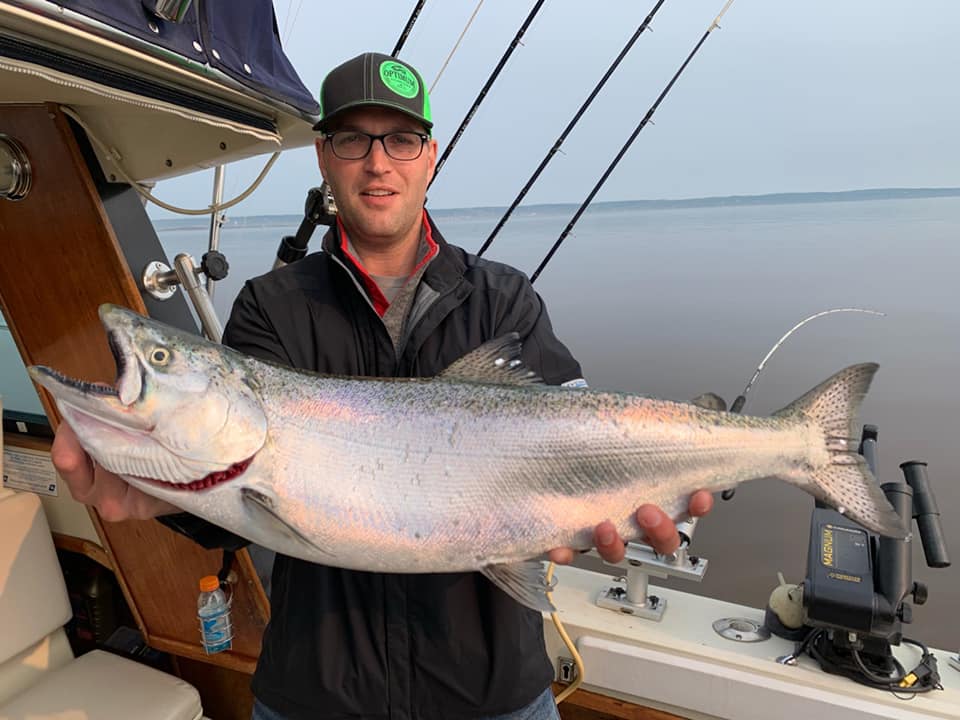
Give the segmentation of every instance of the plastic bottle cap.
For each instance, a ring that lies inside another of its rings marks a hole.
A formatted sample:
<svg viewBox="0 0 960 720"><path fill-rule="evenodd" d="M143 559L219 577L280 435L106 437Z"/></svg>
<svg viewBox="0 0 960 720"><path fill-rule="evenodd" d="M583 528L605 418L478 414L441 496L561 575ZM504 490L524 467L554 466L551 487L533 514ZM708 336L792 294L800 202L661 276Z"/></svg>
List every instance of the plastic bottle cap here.
<svg viewBox="0 0 960 720"><path fill-rule="evenodd" d="M199 584L200 591L211 592L216 590L220 587L220 583L218 577L214 575L209 575L200 579Z"/></svg>

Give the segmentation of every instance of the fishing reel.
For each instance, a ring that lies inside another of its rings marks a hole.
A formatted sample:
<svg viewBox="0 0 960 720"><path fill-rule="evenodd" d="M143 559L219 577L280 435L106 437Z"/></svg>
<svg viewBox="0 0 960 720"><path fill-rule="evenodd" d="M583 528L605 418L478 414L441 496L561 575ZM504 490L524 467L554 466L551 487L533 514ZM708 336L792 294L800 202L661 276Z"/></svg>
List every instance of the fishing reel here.
<svg viewBox="0 0 960 720"><path fill-rule="evenodd" d="M902 625L912 622L912 606L907 600L918 606L927 602L928 588L912 579L912 535L903 540L877 536L838 512L818 502L811 519L807 574L802 584L775 588L766 611L765 626L773 633L800 643L794 653L777 659L783 664L794 664L798 656L807 653L828 673L842 675L866 685L903 692L923 692L939 686L937 661L924 644L904 637ZM936 501L927 476L925 463L913 461L900 464L906 482L887 482L880 487L907 526L916 519L928 567L941 569L950 565ZM910 672L905 671L890 649L904 642L921 648L921 662ZM875 476L877 428L866 424L859 449Z"/></svg>

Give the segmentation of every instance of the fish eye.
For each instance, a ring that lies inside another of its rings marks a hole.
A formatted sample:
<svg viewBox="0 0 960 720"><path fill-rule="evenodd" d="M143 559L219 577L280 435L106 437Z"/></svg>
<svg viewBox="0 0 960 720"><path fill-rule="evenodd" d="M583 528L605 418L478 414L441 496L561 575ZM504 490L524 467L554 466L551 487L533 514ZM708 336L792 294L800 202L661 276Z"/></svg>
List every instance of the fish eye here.
<svg viewBox="0 0 960 720"><path fill-rule="evenodd" d="M153 365L160 366L164 366L168 364L171 354L169 350L163 347L157 347L150 353L150 361Z"/></svg>

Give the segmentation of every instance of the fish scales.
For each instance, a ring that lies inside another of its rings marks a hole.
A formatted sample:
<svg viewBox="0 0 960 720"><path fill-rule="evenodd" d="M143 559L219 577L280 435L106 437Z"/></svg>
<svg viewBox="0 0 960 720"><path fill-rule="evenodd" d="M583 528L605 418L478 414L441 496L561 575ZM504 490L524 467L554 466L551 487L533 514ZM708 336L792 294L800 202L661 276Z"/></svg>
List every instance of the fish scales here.
<svg viewBox="0 0 960 720"><path fill-rule="evenodd" d="M285 503L288 516L307 532L325 535L332 554L342 562L359 564L352 554L369 541L387 549L375 569L409 563L437 570L473 569L473 558L464 557L451 567L449 548L469 541L479 554L507 562L542 553L545 538L551 545L589 546L593 526L611 517L627 538L639 535L630 509L652 500L673 510L678 498L699 488L724 488L764 467L771 476L787 472L790 456L785 452L796 433L787 422L729 415L723 422L692 406L604 393L581 396L565 389L546 392L535 388L338 380L309 377L298 382L291 402L279 404L280 412L268 411L268 427L276 428L263 457L290 483ZM289 384L289 373L270 367L258 384L276 394ZM311 521L304 508L322 508ZM657 490L670 479L666 493Z"/></svg>

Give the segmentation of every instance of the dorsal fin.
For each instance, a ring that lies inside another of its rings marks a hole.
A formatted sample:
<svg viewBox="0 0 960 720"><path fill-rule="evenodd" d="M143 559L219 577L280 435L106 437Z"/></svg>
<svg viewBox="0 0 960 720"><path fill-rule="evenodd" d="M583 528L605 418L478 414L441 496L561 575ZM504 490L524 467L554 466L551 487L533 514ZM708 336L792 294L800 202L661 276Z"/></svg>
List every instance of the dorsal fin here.
<svg viewBox="0 0 960 720"><path fill-rule="evenodd" d="M515 331L485 343L453 363L438 376L442 379L493 384L514 385L531 385L542 384L543 380L523 363L521 356L521 345L519 336Z"/></svg>

